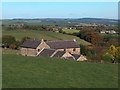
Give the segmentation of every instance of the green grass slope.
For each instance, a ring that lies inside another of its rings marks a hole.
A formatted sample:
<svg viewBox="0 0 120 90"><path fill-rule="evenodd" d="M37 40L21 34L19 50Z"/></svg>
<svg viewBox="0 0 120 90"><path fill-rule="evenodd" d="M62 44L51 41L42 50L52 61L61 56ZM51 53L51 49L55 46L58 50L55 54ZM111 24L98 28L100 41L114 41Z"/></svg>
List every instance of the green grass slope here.
<svg viewBox="0 0 120 90"><path fill-rule="evenodd" d="M69 34L77 33L81 30L71 29L62 29L63 31Z"/></svg>
<svg viewBox="0 0 120 90"><path fill-rule="evenodd" d="M118 87L118 68L117 64L101 64L97 63L81 62L63 60L54 58L40 57L26 57L18 55L12 54L3 54L3 68L3 75L2 82L3 88L45 88L68 88L109 88L113 88Z"/></svg>
<svg viewBox="0 0 120 90"><path fill-rule="evenodd" d="M77 37L76 36L68 35L60 33L51 32L47 31L43 31L31 30L21 30L7 31L3 30L3 33L1 34L6 35L13 35L14 36L19 40L24 37L27 36L33 38L41 39L50 40L71 40L76 39L79 44L88 45L90 45L90 43L86 41L84 41L84 40Z"/></svg>

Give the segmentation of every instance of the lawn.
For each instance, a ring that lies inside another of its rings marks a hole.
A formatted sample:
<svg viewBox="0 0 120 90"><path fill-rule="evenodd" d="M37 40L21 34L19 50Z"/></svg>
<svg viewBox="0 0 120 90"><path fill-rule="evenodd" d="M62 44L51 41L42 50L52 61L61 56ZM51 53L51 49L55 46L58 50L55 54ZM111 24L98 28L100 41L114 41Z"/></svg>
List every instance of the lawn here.
<svg viewBox="0 0 120 90"><path fill-rule="evenodd" d="M27 36L33 38L41 39L50 40L71 40L76 39L79 44L88 45L90 45L90 43L82 39L81 39L78 37L72 35L68 35L60 33L52 32L48 31L44 31L30 30L19 30L7 31L3 30L2 34L5 35L9 35L16 36L14 37L18 40L21 40L22 38Z"/></svg>
<svg viewBox="0 0 120 90"><path fill-rule="evenodd" d="M62 29L63 31L69 34L77 33L81 30L71 29Z"/></svg>
<svg viewBox="0 0 120 90"><path fill-rule="evenodd" d="M2 67L3 71L2 84L3 88L117 88L118 86L118 65L116 64L102 64L98 63L82 62L71 61L54 58L42 57L25 57L20 55L12 54L3 54L3 56L2 63L3 63Z"/></svg>

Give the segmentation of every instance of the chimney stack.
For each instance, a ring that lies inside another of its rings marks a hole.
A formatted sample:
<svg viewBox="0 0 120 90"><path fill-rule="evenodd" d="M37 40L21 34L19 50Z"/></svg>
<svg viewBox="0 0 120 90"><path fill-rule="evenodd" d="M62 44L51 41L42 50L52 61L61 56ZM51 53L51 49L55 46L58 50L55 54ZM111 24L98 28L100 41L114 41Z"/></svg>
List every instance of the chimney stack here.
<svg viewBox="0 0 120 90"><path fill-rule="evenodd" d="M74 42L76 42L76 39L73 39Z"/></svg>
<svg viewBox="0 0 120 90"><path fill-rule="evenodd" d="M44 42L43 38L42 40L41 38L41 42Z"/></svg>

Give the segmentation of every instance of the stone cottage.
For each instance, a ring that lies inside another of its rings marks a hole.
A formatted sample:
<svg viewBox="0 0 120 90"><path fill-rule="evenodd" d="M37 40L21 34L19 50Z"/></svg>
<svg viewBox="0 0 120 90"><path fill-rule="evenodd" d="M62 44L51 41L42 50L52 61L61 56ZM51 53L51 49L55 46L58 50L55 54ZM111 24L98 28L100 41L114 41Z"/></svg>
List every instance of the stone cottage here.
<svg viewBox="0 0 120 90"><path fill-rule="evenodd" d="M52 49L55 49L59 51L63 51L68 52L71 54L80 54L80 47L77 43L76 40L58 40L54 41L49 41L45 43Z"/></svg>
<svg viewBox="0 0 120 90"><path fill-rule="evenodd" d="M20 48L21 54L21 55L28 56L36 56L39 52L41 50L44 48L49 48L49 46L43 41L45 40L38 41L40 40L27 40L24 42L23 43L20 47L22 48Z"/></svg>
<svg viewBox="0 0 120 90"><path fill-rule="evenodd" d="M76 40L62 40L50 41L46 41L46 42L42 39L41 41L37 40L26 40L20 47L21 55L28 56L42 56L55 57L67 59L71 59L79 61L83 61L87 59L83 56L81 55L80 54L80 47L77 43Z"/></svg>

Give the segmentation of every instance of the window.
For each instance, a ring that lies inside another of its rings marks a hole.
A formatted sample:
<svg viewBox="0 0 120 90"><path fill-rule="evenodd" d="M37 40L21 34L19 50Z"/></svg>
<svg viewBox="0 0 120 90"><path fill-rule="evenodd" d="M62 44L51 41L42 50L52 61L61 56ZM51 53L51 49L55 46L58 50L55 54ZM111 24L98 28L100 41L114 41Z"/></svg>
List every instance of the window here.
<svg viewBox="0 0 120 90"><path fill-rule="evenodd" d="M40 50L41 49L38 49L38 53Z"/></svg>
<svg viewBox="0 0 120 90"><path fill-rule="evenodd" d="M76 51L76 48L74 48L73 51Z"/></svg>

